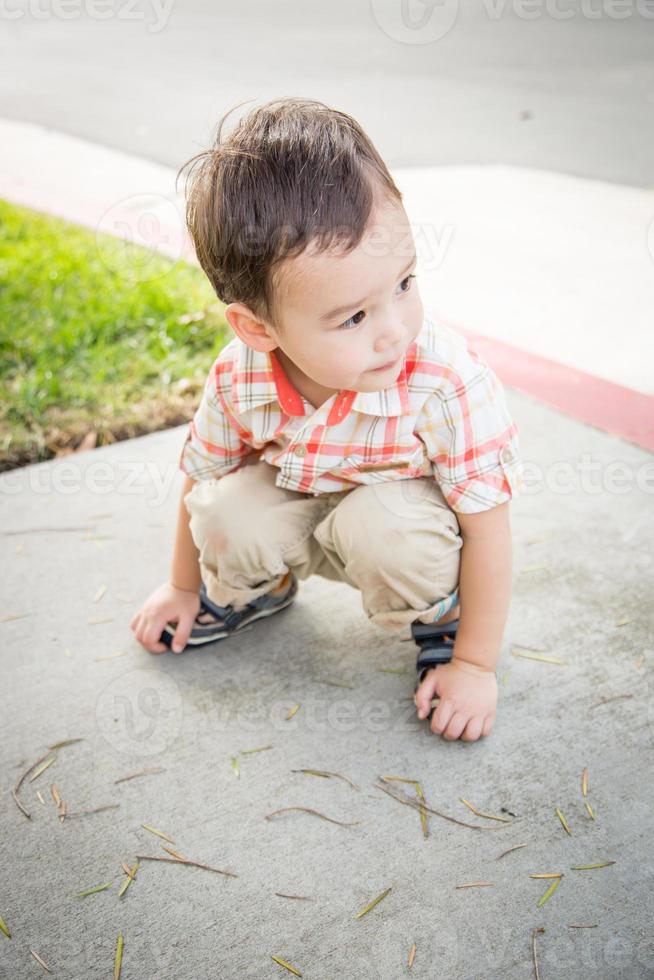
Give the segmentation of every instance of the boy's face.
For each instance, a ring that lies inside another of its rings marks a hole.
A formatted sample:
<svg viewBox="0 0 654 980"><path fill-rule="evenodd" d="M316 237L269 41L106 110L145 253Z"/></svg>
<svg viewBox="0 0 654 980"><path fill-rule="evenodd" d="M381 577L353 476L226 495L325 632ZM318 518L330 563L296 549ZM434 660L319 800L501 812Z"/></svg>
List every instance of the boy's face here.
<svg viewBox="0 0 654 980"><path fill-rule="evenodd" d="M258 350L274 350L291 381L302 391L318 392L325 399L339 390L374 391L390 386L399 374L407 348L420 331L423 323L423 308L413 274L416 262L414 241L406 213L401 203L384 201L375 206L368 230L359 245L349 253L317 252L313 246L297 257L283 262L278 274L279 286L276 294L277 326L260 321L242 304L231 304L226 311L229 322L244 342Z"/></svg>

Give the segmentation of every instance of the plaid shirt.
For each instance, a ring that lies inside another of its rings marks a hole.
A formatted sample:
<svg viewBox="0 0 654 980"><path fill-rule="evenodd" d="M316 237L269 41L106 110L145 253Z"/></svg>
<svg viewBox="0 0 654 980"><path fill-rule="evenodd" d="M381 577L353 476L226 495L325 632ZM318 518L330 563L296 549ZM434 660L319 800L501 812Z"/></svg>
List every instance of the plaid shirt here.
<svg viewBox="0 0 654 980"><path fill-rule="evenodd" d="M222 349L210 371L199 407L191 421L179 461L180 468L194 480L217 479L259 458L278 468L276 486L308 494L350 490L357 485L430 476L436 479L450 508L457 513L478 513L510 500L524 486L517 427L509 414L500 380L459 333L427 316L420 333L406 351L404 366L393 384L374 393L342 390L316 409L292 386L273 352L257 352L235 337Z"/></svg>

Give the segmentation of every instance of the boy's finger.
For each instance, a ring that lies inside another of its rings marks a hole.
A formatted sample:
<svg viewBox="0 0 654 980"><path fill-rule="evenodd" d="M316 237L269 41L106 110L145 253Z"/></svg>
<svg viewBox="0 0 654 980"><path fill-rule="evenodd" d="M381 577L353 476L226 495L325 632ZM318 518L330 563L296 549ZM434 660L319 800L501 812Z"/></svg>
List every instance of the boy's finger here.
<svg viewBox="0 0 654 980"><path fill-rule="evenodd" d="M484 737L488 735L492 729L494 723L495 717L495 713L490 713L485 719L482 728L482 736Z"/></svg>
<svg viewBox="0 0 654 980"><path fill-rule="evenodd" d="M420 685L414 696L414 700L417 708L418 717L423 718L427 716L431 708L431 701L433 697L435 686L435 676L428 674Z"/></svg>
<svg viewBox="0 0 654 980"><path fill-rule="evenodd" d="M468 722L461 736L462 741L472 742L478 740L482 733L484 718L479 716L473 716Z"/></svg>
<svg viewBox="0 0 654 980"><path fill-rule="evenodd" d="M444 738L448 740L455 740L460 737L466 726L468 719L467 715L461 712L455 712L449 721L446 728L442 733Z"/></svg>
<svg viewBox="0 0 654 980"><path fill-rule="evenodd" d="M172 650L176 653L181 653L187 644L195 619L183 618L179 622L175 630L174 637L172 643Z"/></svg>
<svg viewBox="0 0 654 980"><path fill-rule="evenodd" d="M447 726L455 710L453 702L445 700L438 703L433 715L430 727L432 732L436 734L441 734Z"/></svg>

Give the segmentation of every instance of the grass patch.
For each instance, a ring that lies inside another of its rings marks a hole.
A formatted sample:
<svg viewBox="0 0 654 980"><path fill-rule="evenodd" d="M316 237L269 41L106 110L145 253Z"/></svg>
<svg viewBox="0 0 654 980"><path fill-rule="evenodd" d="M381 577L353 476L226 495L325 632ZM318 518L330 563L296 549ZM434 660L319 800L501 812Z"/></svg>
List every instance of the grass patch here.
<svg viewBox="0 0 654 980"><path fill-rule="evenodd" d="M222 314L223 308L202 271L181 261L175 262L139 247L0 200L0 379L4 393L0 413L0 471L66 454L78 448L106 444L186 422L192 417L213 359L233 335Z"/></svg>

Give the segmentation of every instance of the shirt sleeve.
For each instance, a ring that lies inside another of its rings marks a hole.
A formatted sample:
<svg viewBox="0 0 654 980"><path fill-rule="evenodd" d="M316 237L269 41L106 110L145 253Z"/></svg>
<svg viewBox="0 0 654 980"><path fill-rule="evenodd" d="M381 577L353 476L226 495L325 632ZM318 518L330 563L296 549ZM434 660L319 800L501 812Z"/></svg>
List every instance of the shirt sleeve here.
<svg viewBox="0 0 654 980"><path fill-rule="evenodd" d="M179 459L179 468L196 481L221 478L242 465L246 457L253 452L253 447L247 440L249 433L239 423L227 394L231 375L228 363L217 360L213 365L206 382L200 403L189 425L185 441Z"/></svg>
<svg viewBox="0 0 654 980"><path fill-rule="evenodd" d="M416 432L425 444L433 473L449 506L453 511L468 514L479 513L509 501L524 488L524 466L521 458L518 428L508 409L502 384L489 366L469 348L461 335L455 362L443 369L441 385L428 398L421 414Z"/></svg>

